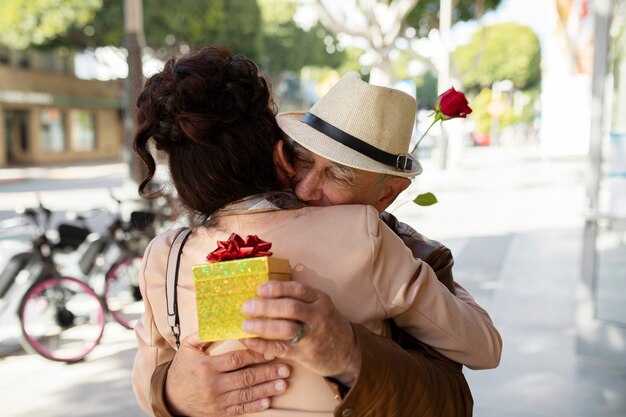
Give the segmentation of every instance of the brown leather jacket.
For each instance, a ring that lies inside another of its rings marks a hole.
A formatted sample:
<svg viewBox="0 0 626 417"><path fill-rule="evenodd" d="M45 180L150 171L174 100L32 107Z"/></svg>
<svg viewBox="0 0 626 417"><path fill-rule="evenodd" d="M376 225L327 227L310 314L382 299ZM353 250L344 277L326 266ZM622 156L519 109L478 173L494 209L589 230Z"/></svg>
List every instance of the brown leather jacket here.
<svg viewBox="0 0 626 417"><path fill-rule="evenodd" d="M472 417L473 399L460 364L446 358L433 349L417 340L390 322L391 331L390 338L376 335L359 325L353 324L354 333L362 351L362 360L360 373L356 382L348 391L329 381L343 400L334 413L335 417L385 417L389 416L404 417ZM405 243L412 251L415 257L423 260L431 266L440 281L454 294L455 290L452 272L453 258L450 250L438 242L428 239L407 225L398 221L393 215L385 212L380 217ZM152 376L150 397L154 415L158 417L174 417L167 408L163 393L167 371L172 362L166 362L156 368Z"/></svg>

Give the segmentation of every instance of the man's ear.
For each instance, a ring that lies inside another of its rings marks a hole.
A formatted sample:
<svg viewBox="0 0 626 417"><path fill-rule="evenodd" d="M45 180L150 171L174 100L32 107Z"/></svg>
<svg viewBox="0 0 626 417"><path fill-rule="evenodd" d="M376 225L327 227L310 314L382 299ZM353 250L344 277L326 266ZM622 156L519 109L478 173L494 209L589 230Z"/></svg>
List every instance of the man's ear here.
<svg viewBox="0 0 626 417"><path fill-rule="evenodd" d="M274 147L273 157L275 166L277 171L277 175L279 180L281 184L284 188L294 188L291 180L296 175L296 171L287 158L284 151L284 147L285 145L284 140L280 139L276 143Z"/></svg>
<svg viewBox="0 0 626 417"><path fill-rule="evenodd" d="M386 179L384 183L381 187L378 200L374 206L379 212L383 212L398 196L399 194L410 186L411 182L409 178L393 176Z"/></svg>

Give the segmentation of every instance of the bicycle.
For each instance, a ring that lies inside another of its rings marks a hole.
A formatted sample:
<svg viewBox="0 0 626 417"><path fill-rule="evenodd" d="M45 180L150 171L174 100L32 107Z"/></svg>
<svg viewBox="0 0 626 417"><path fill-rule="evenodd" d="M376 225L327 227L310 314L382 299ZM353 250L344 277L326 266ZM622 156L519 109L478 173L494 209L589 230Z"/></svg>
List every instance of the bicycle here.
<svg viewBox="0 0 626 417"><path fill-rule="evenodd" d="M60 274L52 258L53 246L46 234L52 213L40 203L38 209L25 209L19 218L13 220L12 225L3 222L3 228L33 225L36 230L30 241L30 249L16 254L9 261L0 274L0 310L17 312L21 332L20 343L26 351L36 353L50 360L71 363L83 360L100 342L105 328L105 307L101 299L89 285L81 280Z"/></svg>
<svg viewBox="0 0 626 417"><path fill-rule="evenodd" d="M101 208L75 215L78 225L64 223L59 226L59 248L69 249L71 255L78 256L78 260L72 261L64 260L61 264L77 266L70 275L78 276L93 287L101 297L107 310L115 321L127 329L133 329L143 312L142 296L139 290L138 279L144 249L155 233L153 229L155 216L151 211L132 211L128 222L123 219L121 208L124 202L118 198L109 190L110 196L117 204L117 211L107 225L105 234L91 232L87 224L88 212L102 212ZM62 257L57 254L54 258L58 260Z"/></svg>

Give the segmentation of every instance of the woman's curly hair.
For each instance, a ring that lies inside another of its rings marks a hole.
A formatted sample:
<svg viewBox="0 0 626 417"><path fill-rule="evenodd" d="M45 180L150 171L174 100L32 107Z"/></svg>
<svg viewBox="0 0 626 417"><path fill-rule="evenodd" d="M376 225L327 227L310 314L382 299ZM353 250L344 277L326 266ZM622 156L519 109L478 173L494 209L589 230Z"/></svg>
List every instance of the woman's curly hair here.
<svg viewBox="0 0 626 417"><path fill-rule="evenodd" d="M155 193L148 193L147 188L155 173L156 165L148 146L151 140L158 150L167 153L173 183L183 204L196 213L207 217L226 204L250 195L279 188L273 161L274 144L282 135L275 119L276 109L268 83L260 74L254 62L225 48L212 46L186 54L179 59L169 58L162 71L148 78L137 100L137 128L133 145L135 153L147 167L147 173L139 187L139 193L147 197L153 197Z"/></svg>

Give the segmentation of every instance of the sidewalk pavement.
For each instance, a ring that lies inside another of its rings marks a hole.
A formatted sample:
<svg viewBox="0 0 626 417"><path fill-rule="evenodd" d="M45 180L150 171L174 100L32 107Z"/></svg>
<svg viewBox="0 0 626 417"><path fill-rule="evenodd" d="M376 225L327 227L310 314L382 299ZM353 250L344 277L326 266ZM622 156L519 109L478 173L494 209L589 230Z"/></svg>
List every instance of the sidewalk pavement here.
<svg viewBox="0 0 626 417"><path fill-rule="evenodd" d="M584 219L586 159L541 160L537 147L512 146L499 148L468 148L459 167L439 173L433 167L425 166L421 179L413 184L405 199L426 191L433 191L441 202L433 206L424 208L402 203L396 210L397 215L428 236L440 240L451 248L455 256L455 278L486 308L503 337L504 347L500 366L494 370L465 371L475 399L474 415L478 417L626 417L626 363L619 369L578 355L576 351L576 289L580 279Z"/></svg>
<svg viewBox="0 0 626 417"><path fill-rule="evenodd" d="M34 179L55 179L59 180L66 179L71 179L100 176L100 175L123 174L128 170L122 162L106 162L106 163L65 165L35 166L28 166L12 168L0 168L0 185L12 183L17 183Z"/></svg>
<svg viewBox="0 0 626 417"><path fill-rule="evenodd" d="M474 416L482 417L626 417L626 368L614 368L576 354L575 295L581 267L585 161L581 159L542 160L534 146L511 146L499 148L467 148L459 166L441 172L424 160L424 172L391 209L394 214L428 236L441 241L450 247L455 255L455 277L488 311L503 337L504 347L501 365L495 370L465 371L475 399ZM83 363L66 366L23 354L8 356L0 361L0 400L5 414L17 417L54 416L98 417L120 415L132 417L142 415L135 406L129 379L134 347L133 335L110 324L106 330L104 343ZM430 207L419 207L409 202L415 195L427 191L435 193L440 203Z"/></svg>

